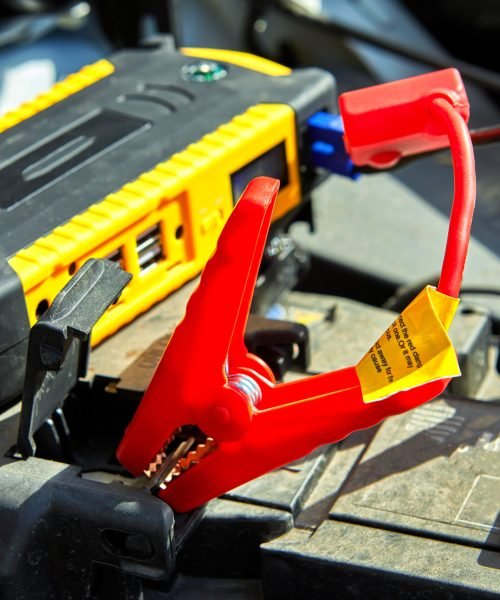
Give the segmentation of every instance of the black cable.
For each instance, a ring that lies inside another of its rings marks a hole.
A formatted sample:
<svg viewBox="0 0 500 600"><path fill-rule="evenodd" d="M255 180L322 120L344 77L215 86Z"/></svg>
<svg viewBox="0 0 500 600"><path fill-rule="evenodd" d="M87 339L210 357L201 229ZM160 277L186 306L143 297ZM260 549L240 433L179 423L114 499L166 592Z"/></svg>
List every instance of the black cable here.
<svg viewBox="0 0 500 600"><path fill-rule="evenodd" d="M383 303L383 308L396 312L400 312L410 304L426 285L436 286L440 277L436 276L432 276L425 280L421 280L417 282L399 287L392 296ZM464 286L460 292L460 297L468 295L477 295L500 296L500 289L495 288Z"/></svg>
<svg viewBox="0 0 500 600"><path fill-rule="evenodd" d="M461 72L463 77L495 92L500 92L500 74L490 70L452 57L443 59L421 49L410 49L399 43L359 29L347 24L331 21L321 16L310 15L301 7L288 0L271 0L267 3L279 11L301 22L321 28L335 35L347 36L432 67L442 69L451 67L450 63Z"/></svg>
<svg viewBox="0 0 500 600"><path fill-rule="evenodd" d="M469 287L464 287L461 291L461 296L462 294L485 295L496 295L500 296L500 289L494 288Z"/></svg>
<svg viewBox="0 0 500 600"><path fill-rule="evenodd" d="M500 123L495 125L470 130L471 139L474 145L480 145L494 143L500 141Z"/></svg>

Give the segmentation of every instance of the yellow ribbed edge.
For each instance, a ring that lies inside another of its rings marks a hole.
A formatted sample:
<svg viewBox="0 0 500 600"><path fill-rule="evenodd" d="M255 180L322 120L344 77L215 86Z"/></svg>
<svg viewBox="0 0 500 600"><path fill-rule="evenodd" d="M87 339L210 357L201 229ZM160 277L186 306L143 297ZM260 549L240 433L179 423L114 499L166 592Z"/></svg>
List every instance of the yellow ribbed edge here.
<svg viewBox="0 0 500 600"><path fill-rule="evenodd" d="M194 57L224 62L247 69L255 71L272 76L285 76L291 74L292 70L285 66L270 60L244 52L229 50L202 48L181 48L180 51L183 55Z"/></svg>
<svg viewBox="0 0 500 600"><path fill-rule="evenodd" d="M13 127L19 123L37 114L70 96L93 84L114 72L115 68L113 64L108 60L102 59L91 65L86 66L76 73L70 75L63 80L54 84L51 89L39 95L34 99L24 103L17 108L0 117L0 133L1 133Z"/></svg>
<svg viewBox="0 0 500 600"><path fill-rule="evenodd" d="M290 183L279 193L274 218L279 218L299 204L301 198L294 111L287 105L271 104L254 106L203 138L123 187L10 258L9 262L21 279L26 296L30 323L37 321L36 310L40 302L51 301L69 279L72 272L91 257L106 257L121 247L125 267L134 277L117 304L110 308L93 330L92 343L96 344L198 274L213 251L219 234L233 207L230 175L281 142L285 143ZM135 243L138 235L161 222L162 244L166 251L166 258L148 272L140 272ZM180 226L185 234L179 236Z"/></svg>

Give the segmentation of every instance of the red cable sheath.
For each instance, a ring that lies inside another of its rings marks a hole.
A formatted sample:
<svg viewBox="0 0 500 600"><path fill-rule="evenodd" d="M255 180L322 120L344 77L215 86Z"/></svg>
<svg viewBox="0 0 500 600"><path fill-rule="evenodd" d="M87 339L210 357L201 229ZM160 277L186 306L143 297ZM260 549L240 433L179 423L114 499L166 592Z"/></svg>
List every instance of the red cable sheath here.
<svg viewBox="0 0 500 600"><path fill-rule="evenodd" d="M431 104L431 111L435 117L439 118L446 128L452 156L454 173L454 195L450 218L448 234L438 291L453 297L458 297L466 260L475 203L476 189L475 165L472 142L466 122L447 100L440 98L435 98Z"/></svg>

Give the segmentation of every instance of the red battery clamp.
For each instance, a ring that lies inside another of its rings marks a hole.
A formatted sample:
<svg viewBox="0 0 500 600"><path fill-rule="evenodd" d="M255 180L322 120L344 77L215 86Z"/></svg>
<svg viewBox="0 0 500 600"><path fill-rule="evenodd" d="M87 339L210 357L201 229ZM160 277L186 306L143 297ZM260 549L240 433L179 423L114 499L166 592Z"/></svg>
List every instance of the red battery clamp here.
<svg viewBox="0 0 500 600"><path fill-rule="evenodd" d="M277 384L266 364L245 349L244 332L279 184L277 180L261 177L251 182L234 209L219 239L216 251L205 267L199 285L188 303L185 316L172 336L150 385L116 453L121 463L136 476L146 473L159 497L181 512L187 511L243 483L301 457L320 445L341 440L355 430L371 427L387 417L413 408L439 395L447 386L449 379L434 381L408 391L397 393L379 402L365 403L355 366L288 383ZM466 253L474 201L474 166L470 140L464 118L442 94L427 96L426 113L431 124L422 135L449 136L455 165L455 195L441 280L438 289L452 296L458 295ZM418 136L412 132L414 151L425 151L425 142L414 143ZM400 155L407 153L409 145L395 148ZM411 79L398 84L411 88ZM349 105L350 99L343 96L343 106ZM347 115L346 133L349 137L349 119ZM389 148L385 139L383 152ZM461 102L465 95L461 86Z"/></svg>

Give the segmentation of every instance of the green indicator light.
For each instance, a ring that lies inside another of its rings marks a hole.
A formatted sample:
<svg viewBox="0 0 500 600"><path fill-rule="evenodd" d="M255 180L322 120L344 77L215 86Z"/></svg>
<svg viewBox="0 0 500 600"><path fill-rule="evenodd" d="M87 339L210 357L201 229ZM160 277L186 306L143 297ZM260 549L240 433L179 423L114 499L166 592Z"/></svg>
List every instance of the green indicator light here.
<svg viewBox="0 0 500 600"><path fill-rule="evenodd" d="M181 70L181 76L188 81L205 82L216 81L225 78L228 73L227 68L223 65L214 61L201 60L185 66Z"/></svg>

